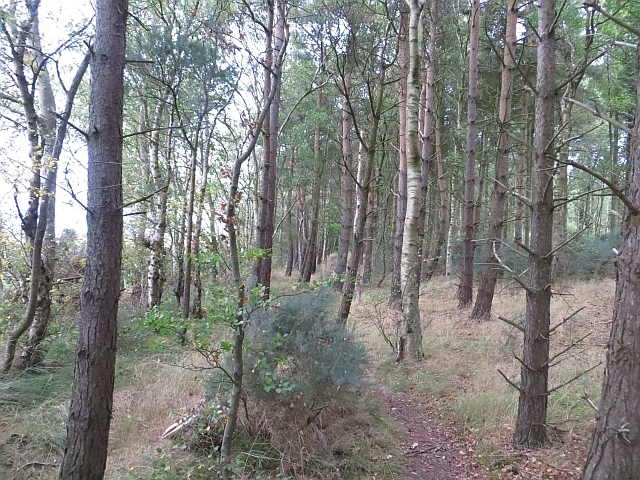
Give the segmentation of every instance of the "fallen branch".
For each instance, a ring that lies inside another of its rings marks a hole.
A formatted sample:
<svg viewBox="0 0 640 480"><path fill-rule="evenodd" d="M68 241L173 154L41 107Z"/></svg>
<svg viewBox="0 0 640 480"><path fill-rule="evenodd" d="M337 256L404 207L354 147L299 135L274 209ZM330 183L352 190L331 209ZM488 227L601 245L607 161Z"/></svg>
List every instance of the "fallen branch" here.
<svg viewBox="0 0 640 480"><path fill-rule="evenodd" d="M53 463L34 461L30 461L32 462L28 462L17 469L20 470L29 467L37 466L48 467L55 467L55 468L59 467L59 464Z"/></svg>

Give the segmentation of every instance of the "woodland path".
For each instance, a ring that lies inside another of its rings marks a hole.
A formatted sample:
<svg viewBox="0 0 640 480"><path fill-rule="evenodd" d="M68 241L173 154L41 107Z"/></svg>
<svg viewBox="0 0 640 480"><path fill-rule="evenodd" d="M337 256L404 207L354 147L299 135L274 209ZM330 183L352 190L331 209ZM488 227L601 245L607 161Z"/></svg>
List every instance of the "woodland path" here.
<svg viewBox="0 0 640 480"><path fill-rule="evenodd" d="M475 454L474 447L467 442L456 438L452 428L438 423L429 417L424 407L414 402L414 397L406 393L391 393L379 392L380 398L385 402L389 415L403 425L406 431L406 435L399 447L405 458L405 479L440 480L488 479L486 468L472 464L472 460Z"/></svg>

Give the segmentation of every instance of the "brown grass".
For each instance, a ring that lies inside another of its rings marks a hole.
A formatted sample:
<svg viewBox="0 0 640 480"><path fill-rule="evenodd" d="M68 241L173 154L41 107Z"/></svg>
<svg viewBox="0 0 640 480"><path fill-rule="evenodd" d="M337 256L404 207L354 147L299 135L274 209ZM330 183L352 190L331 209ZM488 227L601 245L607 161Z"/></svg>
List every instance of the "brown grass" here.
<svg viewBox="0 0 640 480"><path fill-rule="evenodd" d="M382 327L393 343L398 315L386 307L388 289L365 289L361 303L355 303L352 311L358 337L367 347L370 363L368 370L372 381L391 390L412 393L434 419L456 425L456 433L476 446L476 461L488 464L497 479L507 463L519 464L521 478L547 478L552 471L556 478L578 478L593 424L594 412L582 398L585 393L598 404L602 367L597 368L549 397L549 425L553 446L536 452L514 450L510 444L517 407L517 394L497 373L498 368L513 381L518 381L520 366L512 355L521 351L521 332L493 317L488 321L469 321L467 311L458 310L454 283L435 280L425 287L421 302L426 359L418 363L395 364L394 355L375 325ZM260 448L265 453L264 466L305 478L331 478L327 472L342 468L342 478L392 478L400 465L386 460L385 452L397 453L393 449L399 442L400 430L394 426L378 400L363 396L351 396L346 403L328 405L313 425L307 425L284 406L253 405L254 418L244 421L237 439L240 463L245 462L248 470L261 465L253 456ZM175 449L172 440L160 440L160 435L176 418L197 408L204 397L202 374L165 364L155 356L128 363L118 372L121 386L116 392L106 479L149 478L162 455L171 454L171 465L196 465L200 461L194 452ZM580 282L559 288L554 294L552 308L553 324L584 305L585 309L559 329L552 339L552 355L591 331L590 337L566 354L550 374L552 387L566 381L603 360L610 327L614 285L609 279L595 282ZM43 466L19 468L30 461L59 462L59 454L48 451L45 443L34 439L45 434L49 425L56 424L61 432L66 415L66 403L47 403L34 408L4 408L0 428L0 476L18 480L58 478L56 469ZM520 289L502 286L494 302L494 313L518 321L524 319L525 297ZM295 280L276 274L273 281L275 290L289 291ZM259 444L267 440L270 446L262 448Z"/></svg>
<svg viewBox="0 0 640 480"><path fill-rule="evenodd" d="M453 283L437 280L429 283L420 299L426 360L419 363L396 365L391 350L375 327L375 323L384 324L389 335L393 338L396 313L387 311L385 302L387 291L369 291L354 309L354 319L359 325L358 332L370 351L376 378L395 391L411 392L426 404L434 417L453 422L457 425L459 434L477 445L479 460L492 464L496 459L518 457L531 472L529 477L521 468L522 478L532 478L551 465L566 478L578 478L578 471L584 456L594 420L594 411L581 397L585 394L598 403L603 366L598 367L550 396L548 420L552 446L536 453L537 459L533 464L526 459L534 453L514 452L509 443L517 410L517 392L498 374L498 369L514 382L519 380L520 366L513 355L520 355L522 347L521 334L517 329L497 319L498 315L520 322L524 320L525 296L521 289L502 287L495 298L492 318L487 321L468 320L469 311L457 309L456 287ZM579 308L586 307L571 320L557 330L552 339L551 354L561 351L588 333L592 334L560 358L561 362L550 371L551 388L562 384L601 362L604 358L609 329L615 282L608 280L581 282L555 290L552 302L552 326Z"/></svg>
<svg viewBox="0 0 640 480"><path fill-rule="evenodd" d="M152 461L159 457L157 449L168 450L172 448L172 440L161 440L162 432L178 418L195 410L204 398L204 389L200 383L201 374L175 366L166 364L158 358L152 358L131 365L121 374L126 377L127 387L116 391L114 395L114 410L112 422L106 478L110 479L131 478L134 474L144 478L153 470Z"/></svg>

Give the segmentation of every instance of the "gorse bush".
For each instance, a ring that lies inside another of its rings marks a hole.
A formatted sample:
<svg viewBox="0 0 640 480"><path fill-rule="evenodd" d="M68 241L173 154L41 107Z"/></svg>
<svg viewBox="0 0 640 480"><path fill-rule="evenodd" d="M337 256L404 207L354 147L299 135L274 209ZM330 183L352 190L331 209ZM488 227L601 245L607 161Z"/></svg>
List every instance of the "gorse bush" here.
<svg viewBox="0 0 640 480"><path fill-rule="evenodd" d="M361 382L366 355L364 346L355 341L353 331L339 326L335 323L333 295L327 290L321 289L281 300L278 308L257 312L248 328L250 343L245 362L247 374L245 383L247 392L263 398L281 399L289 404L301 401L308 404L316 402L322 397L334 395L346 386L355 385Z"/></svg>

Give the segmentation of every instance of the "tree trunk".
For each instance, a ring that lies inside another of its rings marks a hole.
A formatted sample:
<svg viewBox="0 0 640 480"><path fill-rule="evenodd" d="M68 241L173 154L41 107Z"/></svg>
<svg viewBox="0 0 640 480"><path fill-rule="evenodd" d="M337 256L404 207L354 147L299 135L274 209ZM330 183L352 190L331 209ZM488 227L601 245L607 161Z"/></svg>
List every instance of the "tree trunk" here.
<svg viewBox="0 0 640 480"><path fill-rule="evenodd" d="M181 308L182 320L185 324L185 328L181 332L182 341L185 342L186 324L190 317L191 291L193 256L193 231L194 223L193 219L195 200L196 176L198 149L197 142L198 133L196 133L196 140L195 144L191 145L191 155L189 173L187 207L185 214L186 222L186 231L184 235L184 272L183 289L181 299Z"/></svg>
<svg viewBox="0 0 640 480"><path fill-rule="evenodd" d="M151 133L150 152L150 168L153 185L157 190L164 184L168 187L158 193L154 203L151 218L153 232L149 242L150 255L147 276L147 307L151 308L161 304L166 276L166 252L164 240L167 224L167 205L169 184L171 176L170 160L171 154L171 133L169 133L165 150L166 173L162 174L160 163L160 142L159 129ZM162 123L165 102L160 102L156 109L154 124L155 128L159 128Z"/></svg>
<svg viewBox="0 0 640 480"><path fill-rule="evenodd" d="M362 169L363 173L362 180L357 183L357 197L367 200L375 166L376 147L378 139L378 130L383 109L384 89L386 74L386 66L382 65L378 79L378 99L370 99L371 108L370 115L370 132L367 143L359 132L360 149L366 158L366 163ZM343 287L341 303L338 314L337 324L346 325L350 311L354 292L355 282L362 257L364 232L367 213L367 201L361 201L361 208L358 213L354 226L353 239L354 243L353 252L349 262ZM373 85L368 85L369 91L374 92Z"/></svg>
<svg viewBox="0 0 640 480"><path fill-rule="evenodd" d="M285 204L286 212L286 222L288 246L287 251L287 263L285 273L285 277L291 277L294 265L295 255L295 229L293 223L293 218L292 211L295 199L294 197L293 184L293 174L295 153L295 149L292 149L291 156L289 163L289 178L290 184L287 190L287 200Z"/></svg>
<svg viewBox="0 0 640 480"><path fill-rule="evenodd" d="M46 179L45 187L43 191L43 199L39 204L40 210L32 250L32 262L30 278L29 300L25 311L19 323L7 336L5 342L5 356L2 369L2 374L6 374L10 370L14 360L17 343L19 339L27 330L32 323L34 318L38 302L39 294L44 272L42 257L42 252L43 242L46 230L49 210L49 202L52 201L52 196L47 194L53 190L55 169L50 169Z"/></svg>
<svg viewBox="0 0 640 480"><path fill-rule="evenodd" d="M306 283L310 282L311 276L315 272L317 263L317 244L318 238L321 182L324 168L324 163L321 154L320 142L321 128L321 124L317 122L314 137L314 167L313 184L311 200L313 211L308 241L306 245L304 259L304 266L301 270L301 281ZM322 90L318 88L317 92L316 107L320 110L322 101Z"/></svg>
<svg viewBox="0 0 640 480"><path fill-rule="evenodd" d="M498 123L500 130L498 141L498 152L496 159L494 171L495 179L492 192L488 237L485 244L485 260L475 304L470 318L489 318L500 268L493 251L499 251L504 235L504 224L506 216L506 197L508 185L510 142L507 130L511 119L511 97L514 71L516 67L515 60L516 34L518 11L518 0L509 0L507 7L507 13L502 75L498 119Z"/></svg>
<svg viewBox="0 0 640 480"><path fill-rule="evenodd" d="M372 278L373 266L374 241L377 228L377 219L375 203L375 183L372 182L372 184L369 190L367 202L368 202L367 209L368 214L365 229L365 243L363 255L363 266L362 281L365 285L370 283Z"/></svg>
<svg viewBox="0 0 640 480"><path fill-rule="evenodd" d="M128 7L128 0L96 0L96 33L92 49L89 135L88 139L87 248L87 262L81 296L82 307L76 355L75 372L67 431L66 446L60 474L61 480L86 480L103 478L106 462L109 430L112 413L117 335L117 309L120 292L123 222L122 215L122 139L126 23Z"/></svg>
<svg viewBox="0 0 640 480"><path fill-rule="evenodd" d="M533 166L531 243L529 247L530 275L526 294L527 302L518 415L513 440L513 444L531 447L541 447L548 442L546 426L548 395L548 375L552 250L553 204L554 128L556 45L554 30L556 17L555 0L540 0L538 16L537 81L536 86L534 156Z"/></svg>
<svg viewBox="0 0 640 480"><path fill-rule="evenodd" d="M402 310L402 293L401 266L404 229L407 207L407 147L406 143L407 125L407 86L410 62L408 37L409 23L409 12L408 5L403 0L400 4L400 19L398 43L399 57L399 74L400 78L399 87L399 158L395 231L393 239L393 269L389 305L396 310Z"/></svg>
<svg viewBox="0 0 640 480"><path fill-rule="evenodd" d="M417 274L419 279L423 280L423 272L427 271L427 266L429 246L425 242L425 232L427 216L428 188L430 170L434 154L435 134L434 124L435 106L435 86L437 65L436 53L438 38L438 24L437 20L439 5L439 0L432 0L429 24L429 43L427 49L427 64L425 76L424 95L424 107L422 129L422 144L421 157L422 167L421 206L419 219L418 234L420 238L419 247L419 262ZM432 216L433 208L430 213Z"/></svg>
<svg viewBox="0 0 640 480"><path fill-rule="evenodd" d="M436 114L435 119L435 154L437 166L437 172L438 178L437 182L439 191L439 212L437 236L434 252L430 259L424 272L422 280L426 283L432 278L442 255L442 250L445 245L450 219L450 214L447 189L444 177L444 170L441 147L439 119Z"/></svg>
<svg viewBox="0 0 640 480"><path fill-rule="evenodd" d="M200 247L201 243L200 240L202 227L203 215L209 171L209 161L212 131L209 129L206 139L206 144L202 153L202 170L198 196L198 203L196 213L196 221L194 231L193 250L193 256L195 260L194 271L194 285L195 289L192 310L193 318L203 319L202 302L202 296L203 288L201 266L200 255L201 251Z"/></svg>
<svg viewBox="0 0 640 480"><path fill-rule="evenodd" d="M265 287L265 296L269 298L272 264L272 251L275 222L276 178L276 164L278 149L278 138L280 103L281 78L273 74L273 60L283 59L279 54L283 47L285 32L284 24L285 2L279 0L275 6L274 0L269 0L269 31L267 35L267 47L265 77L265 97L270 94L273 86L275 95L271 102L269 118L264 127L264 158L262 170L262 182L260 194L260 207L256 231L256 248L264 250L264 255L256 259L253 266L253 274L256 278L257 283ZM273 42L273 50L271 46Z"/></svg>
<svg viewBox="0 0 640 480"><path fill-rule="evenodd" d="M563 276L563 270L567 263L565 249L561 248L567 239L568 201L568 179L569 171L566 163L570 155L570 146L573 128L571 120L572 116L573 103L566 101L565 97L574 98L581 83L590 61L591 49L594 37L593 24L593 11L588 11L586 21L584 50L582 59L575 59L575 51L573 47L565 51L564 60L566 64L577 70L571 77L567 85L564 96L560 100L561 124L559 135L558 161L557 166L554 199L556 206L554 210L553 243L554 250L558 248L553 260L553 278Z"/></svg>
<svg viewBox="0 0 640 480"><path fill-rule="evenodd" d="M49 191L45 192L48 197L48 212L43 247L43 273L39 290L35 316L29 330L29 336L20 359L22 369L41 364L44 359L43 341L51 318L51 292L55 275L57 249L55 231L55 201L58 160L61 154L68 127L68 123L77 91L89 65L89 58L88 54L83 60L77 70L73 80L66 93L65 108L61 116L61 120L57 122L55 116L55 102L49 76L45 66L41 67L42 71L38 81L42 80L43 86L38 88L42 113L43 127L46 131L44 135L46 141L43 158L51 176ZM38 25L34 25L34 35L38 36L36 47L37 51L41 51Z"/></svg>
<svg viewBox="0 0 640 480"><path fill-rule="evenodd" d="M347 97L351 88L351 73L346 71L344 81L344 92L342 100L342 154L341 181L341 227L338 248L338 256L335 270L335 274L339 276L344 274L346 270L351 237L353 229L353 220L352 215L354 183L352 177L352 158L351 145L352 141L350 132L353 125L352 115L350 111ZM335 291L342 291L343 285L343 280L337 280L334 285Z"/></svg>
<svg viewBox="0 0 640 480"><path fill-rule="evenodd" d="M622 229L622 248L616 262L617 271L616 288L612 327L609 339L600 406L596 416L597 420L583 475L583 480L632 480L637 478L640 471L640 443L637 436L640 431L640 352L640 324L638 320L638 307L640 303L640 213L627 210L624 215ZM636 209L640 208L640 41L636 55L638 72L637 85L637 99L633 132L630 139L630 173L628 198Z"/></svg>
<svg viewBox="0 0 640 480"><path fill-rule="evenodd" d="M465 167L464 202L464 218L463 261L461 282L457 293L459 309L471 306L473 293L474 240L475 220L475 174L476 152L476 131L477 103L478 91L477 87L478 77L478 55L480 8L480 0L472 0L471 10L470 35L469 72L466 151L467 157Z"/></svg>
<svg viewBox="0 0 640 480"><path fill-rule="evenodd" d="M525 178L528 168L528 149L526 145L530 142L529 113L529 105L530 99L528 95L524 95L522 99L522 136L521 134L522 141L518 151L518 155L516 165L516 178L515 193L522 197L526 197L526 189ZM524 236L525 204L521 201L516 201L515 205L514 236L516 240L524 243L528 243L528 236Z"/></svg>
<svg viewBox="0 0 640 480"><path fill-rule="evenodd" d="M239 252L236 231L236 216L235 209L238 196L238 187L242 166L254 150L261 130L268 115L274 98L278 95L277 88L272 88L265 100L263 107L255 123L255 127L251 133L251 140L244 153L235 160L231 180L229 196L227 203L227 225L229 236L229 246L234 288L236 289L238 296L238 313L233 324L234 332L233 365L230 379L233 384L227 419L224 429L220 451L223 479L230 479L232 474L229 467L232 442L239 411L244 373L244 360L243 356L246 319L246 311L244 297L245 291L241 276L239 264ZM274 65L274 77L280 80L282 73L282 64L288 39L283 36L281 47ZM279 7L284 13L284 0L279 0ZM282 22L286 21L282 16Z"/></svg>
<svg viewBox="0 0 640 480"><path fill-rule="evenodd" d="M407 85L406 139L407 151L407 207L403 238L401 270L402 304L402 333L398 341L398 360L407 357L418 359L423 356L421 321L419 305L419 292L420 280L418 276L418 266L420 259L418 258L419 242L418 232L419 214L422 201L421 189L422 161L418 136L421 54L422 45L421 38L422 23L421 18L422 8L418 0L411 0L409 4L410 8L410 17L408 34L410 64Z"/></svg>

